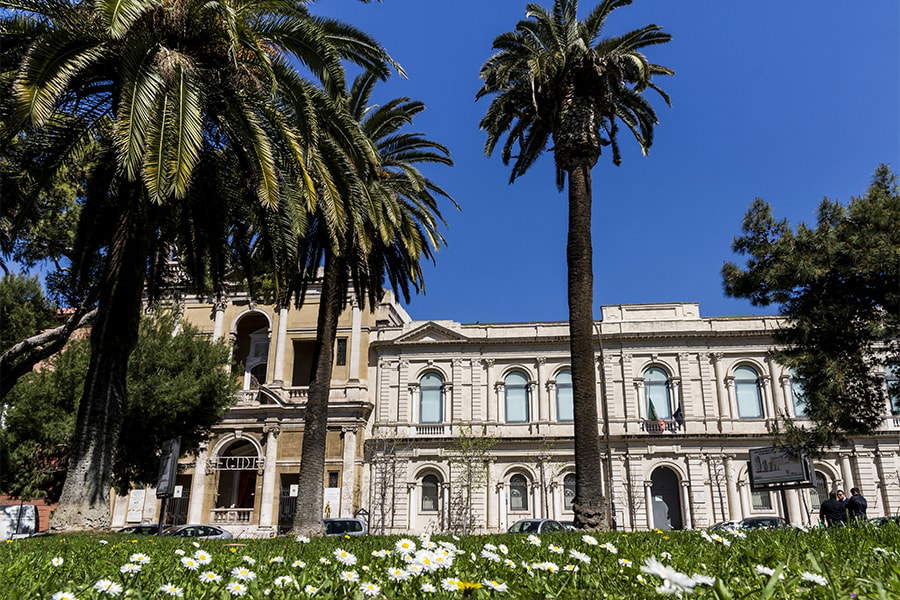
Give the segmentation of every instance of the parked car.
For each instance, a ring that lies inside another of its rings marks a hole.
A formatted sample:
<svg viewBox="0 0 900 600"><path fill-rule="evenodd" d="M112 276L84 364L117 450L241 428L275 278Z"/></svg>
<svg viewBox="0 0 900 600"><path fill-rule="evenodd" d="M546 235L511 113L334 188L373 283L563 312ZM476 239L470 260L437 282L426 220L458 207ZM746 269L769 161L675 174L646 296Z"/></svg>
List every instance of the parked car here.
<svg viewBox="0 0 900 600"><path fill-rule="evenodd" d="M780 528L789 527L789 523L783 518L775 516L764 516L762 517L752 517L745 519L728 521L717 523L709 528L711 530L716 530L739 529L743 530Z"/></svg>
<svg viewBox="0 0 900 600"><path fill-rule="evenodd" d="M157 535L159 531L159 524L143 524L141 525L133 525L124 527L118 530L119 533L138 535Z"/></svg>
<svg viewBox="0 0 900 600"><path fill-rule="evenodd" d="M528 533L533 534L548 533L564 531L565 527L558 521L546 519L526 519L515 522L508 530L509 533Z"/></svg>
<svg viewBox="0 0 900 600"><path fill-rule="evenodd" d="M364 520L357 518L330 518L322 520L326 531L326 536L342 536L346 535L353 536L362 536L368 534L367 526Z"/></svg>
<svg viewBox="0 0 900 600"><path fill-rule="evenodd" d="M164 530L162 536L197 538L224 539L230 539L234 537L230 532L216 526L208 525L193 525L190 524L171 527Z"/></svg>
<svg viewBox="0 0 900 600"><path fill-rule="evenodd" d="M900 525L900 515L895 516L877 517L869 519L869 522L877 526L884 526L892 524Z"/></svg>
<svg viewBox="0 0 900 600"><path fill-rule="evenodd" d="M574 521L559 521L559 523L563 526L565 530L574 531L577 529L575 525Z"/></svg>

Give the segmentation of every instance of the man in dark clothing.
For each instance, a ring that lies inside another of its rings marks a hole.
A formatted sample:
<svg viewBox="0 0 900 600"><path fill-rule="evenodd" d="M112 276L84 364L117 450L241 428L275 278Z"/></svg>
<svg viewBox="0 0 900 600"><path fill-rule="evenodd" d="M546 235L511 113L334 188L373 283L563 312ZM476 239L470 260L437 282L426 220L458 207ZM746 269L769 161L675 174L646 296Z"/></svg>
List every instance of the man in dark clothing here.
<svg viewBox="0 0 900 600"><path fill-rule="evenodd" d="M851 497L846 501L845 505L848 517L850 520L859 519L866 520L867 505L867 501L861 494L859 488L851 488Z"/></svg>
<svg viewBox="0 0 900 600"><path fill-rule="evenodd" d="M847 518L847 514L845 506L843 502L837 499L837 492L830 492L828 500L823 501L820 507L820 519L829 527L837 527L845 525Z"/></svg>

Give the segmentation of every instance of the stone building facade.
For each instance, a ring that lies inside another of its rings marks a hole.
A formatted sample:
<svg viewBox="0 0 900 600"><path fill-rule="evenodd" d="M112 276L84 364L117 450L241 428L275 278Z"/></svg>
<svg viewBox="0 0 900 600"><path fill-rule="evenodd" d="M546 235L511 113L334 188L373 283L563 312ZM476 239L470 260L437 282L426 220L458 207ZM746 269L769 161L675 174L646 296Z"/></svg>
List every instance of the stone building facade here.
<svg viewBox="0 0 900 600"><path fill-rule="evenodd" d="M364 508L372 531L388 533L438 531L503 531L517 519L537 517L571 520L574 489L573 435L567 322L466 324L449 321L414 321L389 297L371 313L351 307L342 315L329 417L326 477L326 513L349 516ZM777 317L701 317L698 303L605 306L597 330L595 357L603 484L619 529L700 528L720 521L777 514L796 524L815 524L819 499L830 489L859 486L868 499L870 516L900 513L900 398L886 404L883 425L875 432L828 451L815 461L816 489L751 492L746 469L749 449L772 445L772 425L786 416L803 421L802 398L787 371L768 356ZM216 339L230 335L244 391L198 457L184 457L180 476L184 499L173 502L181 520L218 523L246 535L269 535L289 522L295 496L303 418L305 353L315 335L316 294L302 310L255 307L238 298L218 307L200 302L185 304L185 318ZM158 508L151 490L114 499L114 525L153 519Z"/></svg>

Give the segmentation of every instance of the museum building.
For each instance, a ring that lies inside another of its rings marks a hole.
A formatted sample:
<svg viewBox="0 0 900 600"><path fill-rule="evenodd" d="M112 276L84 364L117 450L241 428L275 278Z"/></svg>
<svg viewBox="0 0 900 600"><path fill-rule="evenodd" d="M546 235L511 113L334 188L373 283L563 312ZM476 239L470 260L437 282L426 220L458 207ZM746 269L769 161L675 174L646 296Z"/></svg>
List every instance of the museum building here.
<svg viewBox="0 0 900 600"><path fill-rule="evenodd" d="M504 531L519 518L573 519L574 484L572 393L567 322L463 324L452 321L414 321L390 294L371 311L350 303L340 317L331 392L324 482L326 516L363 515L373 532ZM772 426L786 416L803 422L802 396L787 370L769 357L778 317L702 317L696 302L605 306L596 327L595 359L603 483L618 529L690 529L753 516L778 515L795 524L816 524L819 502L830 489L859 487L869 503L869 517L900 513L900 397L886 401L882 425L871 435L857 437L813 460L815 488L757 492L750 490L747 468L749 450L773 445ZM225 303L186 298L180 306L185 320L212 338L229 340L242 391L205 446L180 460L175 497L167 503L166 522L213 523L244 536L268 536L289 528L297 496L305 401L315 336L318 295L314 288L302 308L255 305L246 297L234 296ZM158 520L160 507L151 487L112 497L113 527Z"/></svg>

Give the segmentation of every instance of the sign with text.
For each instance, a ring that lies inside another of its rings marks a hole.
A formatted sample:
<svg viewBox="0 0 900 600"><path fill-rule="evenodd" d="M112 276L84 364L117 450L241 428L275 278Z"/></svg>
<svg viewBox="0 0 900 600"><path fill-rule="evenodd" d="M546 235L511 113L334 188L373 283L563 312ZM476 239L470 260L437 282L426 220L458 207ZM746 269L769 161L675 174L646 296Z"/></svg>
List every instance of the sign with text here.
<svg viewBox="0 0 900 600"><path fill-rule="evenodd" d="M749 450L749 468L751 484L755 487L766 486L776 484L800 484L810 481L810 472L807 459L784 448L770 447Z"/></svg>

